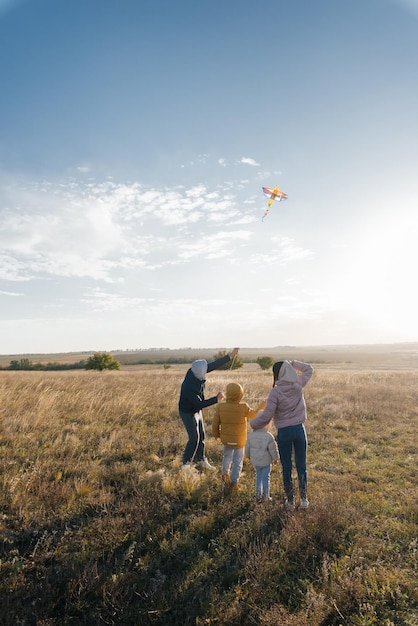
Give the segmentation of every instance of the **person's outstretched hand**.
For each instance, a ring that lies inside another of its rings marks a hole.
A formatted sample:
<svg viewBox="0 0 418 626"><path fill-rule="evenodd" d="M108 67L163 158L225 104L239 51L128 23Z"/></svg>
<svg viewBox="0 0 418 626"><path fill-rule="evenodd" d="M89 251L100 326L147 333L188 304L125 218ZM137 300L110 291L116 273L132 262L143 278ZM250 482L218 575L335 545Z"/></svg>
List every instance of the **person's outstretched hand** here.
<svg viewBox="0 0 418 626"><path fill-rule="evenodd" d="M232 360L238 353L239 351L239 348L237 347L235 348L231 351L229 355Z"/></svg>

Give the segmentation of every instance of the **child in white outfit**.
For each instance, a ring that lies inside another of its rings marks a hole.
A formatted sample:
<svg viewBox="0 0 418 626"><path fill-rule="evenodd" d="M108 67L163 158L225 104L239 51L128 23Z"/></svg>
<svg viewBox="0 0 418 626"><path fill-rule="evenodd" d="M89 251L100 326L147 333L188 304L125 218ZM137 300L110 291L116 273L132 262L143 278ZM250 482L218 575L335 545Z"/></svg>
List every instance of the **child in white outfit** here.
<svg viewBox="0 0 418 626"><path fill-rule="evenodd" d="M257 502L266 501L270 500L270 479L272 463L277 463L279 456L277 444L273 435L268 430L268 423L260 428L255 430L248 435L245 447L245 456L251 460L256 472L256 496Z"/></svg>

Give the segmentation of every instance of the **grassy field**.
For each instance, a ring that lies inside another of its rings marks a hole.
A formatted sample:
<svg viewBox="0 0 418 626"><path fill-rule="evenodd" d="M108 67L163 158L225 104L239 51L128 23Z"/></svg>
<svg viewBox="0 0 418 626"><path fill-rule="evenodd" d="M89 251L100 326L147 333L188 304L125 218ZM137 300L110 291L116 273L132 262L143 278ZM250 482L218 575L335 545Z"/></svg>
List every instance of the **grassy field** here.
<svg viewBox="0 0 418 626"><path fill-rule="evenodd" d="M284 510L279 467L272 469L272 503L257 505L254 499L254 472L250 463L245 463L240 494L229 495L220 481L221 447L210 435L213 410L205 411L208 456L218 469L215 473L181 472L180 457L187 438L177 413L178 391L187 366L124 369L112 372L0 372L0 625L61 626L73 624L153 625L320 626L343 625L418 626L417 556L418 544L417 477L418 374L402 357L394 368L372 367L373 358L357 363L350 358L347 365L319 364L306 392L309 419L307 425L310 510L289 513ZM253 407L269 393L272 376L249 364L240 370L215 372L208 377L207 396L215 393L233 379L244 384L246 401Z"/></svg>

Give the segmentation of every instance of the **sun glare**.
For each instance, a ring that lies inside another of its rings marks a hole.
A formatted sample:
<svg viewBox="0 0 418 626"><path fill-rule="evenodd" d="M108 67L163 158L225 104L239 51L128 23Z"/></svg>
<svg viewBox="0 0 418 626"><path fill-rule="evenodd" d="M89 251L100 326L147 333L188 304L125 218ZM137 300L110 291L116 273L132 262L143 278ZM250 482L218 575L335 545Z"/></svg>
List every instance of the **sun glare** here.
<svg viewBox="0 0 418 626"><path fill-rule="evenodd" d="M352 251L342 286L346 306L374 322L376 329L388 330L401 340L413 340L417 338L417 319L418 305L416 299L412 270L416 263L415 259L416 235L418 231L418 215L411 211L407 214L403 213L402 218L396 214L383 216L378 222L363 225L363 233L357 237L355 247Z"/></svg>

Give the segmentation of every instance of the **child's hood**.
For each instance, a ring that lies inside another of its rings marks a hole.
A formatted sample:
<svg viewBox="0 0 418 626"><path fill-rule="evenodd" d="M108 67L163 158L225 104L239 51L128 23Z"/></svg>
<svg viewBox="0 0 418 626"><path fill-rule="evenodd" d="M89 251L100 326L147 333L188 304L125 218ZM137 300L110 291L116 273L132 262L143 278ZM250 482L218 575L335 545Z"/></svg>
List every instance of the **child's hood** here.
<svg viewBox="0 0 418 626"><path fill-rule="evenodd" d="M229 383L226 388L226 401L229 402L240 402L243 396L244 392L242 387L240 384L233 382L234 383Z"/></svg>

